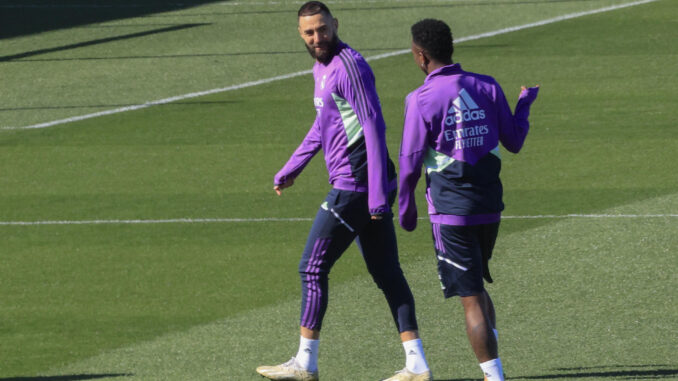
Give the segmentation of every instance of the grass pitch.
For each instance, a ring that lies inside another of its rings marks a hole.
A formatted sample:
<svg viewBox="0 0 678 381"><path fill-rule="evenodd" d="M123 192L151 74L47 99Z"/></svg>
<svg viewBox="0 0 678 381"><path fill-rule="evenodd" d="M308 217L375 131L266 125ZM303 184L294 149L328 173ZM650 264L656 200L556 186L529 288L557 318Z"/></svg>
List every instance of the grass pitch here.
<svg viewBox="0 0 678 381"><path fill-rule="evenodd" d="M678 367L673 355L676 344L676 225L678 180L673 163L678 144L673 115L678 97L677 59L671 1L666 0L457 45L455 58L466 69L495 75L514 104L520 84L540 83L543 89L533 109L532 130L522 154L504 156L506 216L586 214L641 216L633 217L504 219L493 265L497 281L490 289L497 302L501 355L510 379L677 379ZM299 286L295 267L311 222L263 222L183 224L0 225L0 379L127 379L150 380L256 379L253 369L263 362L283 362L296 351ZM39 130L0 130L0 221L69 221L129 219L311 217L328 189L322 160L317 158L282 199L271 192L271 178L303 137L313 117L310 76ZM168 35L60 51L26 59L0 62L3 79L13 91L3 92L2 126L21 126L122 104L140 102L310 68L290 21L298 4L290 2L268 7L219 4L95 25L99 33L151 23L212 23L210 27L185 29L172 38ZM321 371L325 380L345 379L348 368L353 379L378 379L403 366L403 356L383 300L367 276L358 252L351 248L332 271L332 297L321 348ZM408 46L407 25L425 16L446 18L457 37L622 2L429 2L335 4L342 38L368 55ZM464 335L460 305L441 299L427 225L424 220L412 235L398 230L403 267L416 295L422 334L431 366L438 380L476 379L480 375ZM388 126L388 141L392 156L399 150L403 97L424 80L407 55L372 62ZM45 47L91 39L91 28L73 28L9 39L1 48L4 56ZM262 38L246 33L265 19L270 28ZM261 54L237 55L278 49L289 52L274 55L274 65ZM220 57L166 57L187 50L186 56L227 51ZM133 58L151 49L171 49L145 58ZM239 23L228 22L229 12L242 12ZM69 76L75 66L83 75Z"/></svg>

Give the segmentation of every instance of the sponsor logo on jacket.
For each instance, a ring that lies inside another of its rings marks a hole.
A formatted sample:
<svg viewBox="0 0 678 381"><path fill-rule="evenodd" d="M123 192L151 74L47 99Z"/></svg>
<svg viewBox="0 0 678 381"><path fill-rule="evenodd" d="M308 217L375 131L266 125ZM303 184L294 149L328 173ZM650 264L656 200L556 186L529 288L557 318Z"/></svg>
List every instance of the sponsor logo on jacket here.
<svg viewBox="0 0 678 381"><path fill-rule="evenodd" d="M468 93L465 89L461 89L457 98L452 102L452 106L449 108L445 122L447 126L464 122L476 121L485 119L485 110L481 109Z"/></svg>

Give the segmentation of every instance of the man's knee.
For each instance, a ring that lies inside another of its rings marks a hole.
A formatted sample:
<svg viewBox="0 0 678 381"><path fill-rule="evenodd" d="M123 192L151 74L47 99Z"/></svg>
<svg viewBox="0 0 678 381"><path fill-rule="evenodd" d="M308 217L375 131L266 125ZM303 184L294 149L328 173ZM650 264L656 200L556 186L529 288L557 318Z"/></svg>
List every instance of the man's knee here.
<svg viewBox="0 0 678 381"><path fill-rule="evenodd" d="M333 240L329 237L319 237L313 241L308 243L300 260L298 268L299 273L315 275L321 274L323 272L328 272L331 265L331 261L327 259L333 256L330 249L330 245Z"/></svg>
<svg viewBox="0 0 678 381"><path fill-rule="evenodd" d="M380 289L384 290L385 289L398 288L407 287L407 283L401 268L399 267L377 267L379 268L368 269L374 281Z"/></svg>

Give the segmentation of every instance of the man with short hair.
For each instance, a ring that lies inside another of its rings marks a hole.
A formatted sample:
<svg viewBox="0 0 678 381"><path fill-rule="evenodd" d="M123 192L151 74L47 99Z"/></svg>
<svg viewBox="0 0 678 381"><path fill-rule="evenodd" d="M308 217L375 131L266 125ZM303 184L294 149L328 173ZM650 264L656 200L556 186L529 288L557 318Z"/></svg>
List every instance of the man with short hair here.
<svg viewBox="0 0 678 381"><path fill-rule="evenodd" d="M399 214L401 227L410 232L416 228L417 218L414 191L424 165L426 169L426 194L440 281L446 298L459 295L465 312L467 335L487 381L504 380L502 367L497 348L497 335L493 304L484 286L483 279L492 282L488 266L498 231L502 207L502 186L499 176L501 165L499 142L510 152L516 153L521 149L529 129L528 118L531 104L537 97L538 87L522 88L514 115L509 106L500 85L490 76L463 71L460 65L452 62L453 44L451 31L445 22L426 18L412 26L412 52L416 63L427 76L423 85L406 97L404 126L399 160L400 172Z"/></svg>
<svg viewBox="0 0 678 381"><path fill-rule="evenodd" d="M391 210L397 186L395 167L389 158L385 138L385 126L372 72L368 64L361 55L339 39L337 34L338 22L322 2L312 1L301 6L298 13L298 29L307 49L316 62L313 68L315 81L314 104L317 111L316 119L303 141L286 164L274 177L274 190L280 195L283 189L290 187L314 155L322 148L333 188L317 212L299 267L302 284L302 295L300 325L300 344L296 356L282 365L257 367L258 374L273 380L318 380L317 362L320 330L328 302L328 273L335 262L355 239L360 248L369 272L377 285L384 293L406 354L406 366L393 380L431 380L431 373L426 362L418 332L412 293L400 267Z"/></svg>

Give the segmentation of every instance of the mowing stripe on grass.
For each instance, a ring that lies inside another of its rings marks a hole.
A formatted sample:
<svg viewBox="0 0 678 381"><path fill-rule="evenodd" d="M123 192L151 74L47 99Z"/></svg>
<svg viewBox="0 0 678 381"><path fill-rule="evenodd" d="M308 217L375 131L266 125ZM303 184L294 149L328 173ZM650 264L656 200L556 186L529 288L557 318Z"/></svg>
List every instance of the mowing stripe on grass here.
<svg viewBox="0 0 678 381"><path fill-rule="evenodd" d="M667 366L674 371L672 337L659 338L675 325L674 287L677 279L672 276L671 250L676 244L675 234L668 234L671 223L661 220L607 220L602 225L594 220L577 221L564 219L532 230L503 234L500 238L501 254L495 259L500 283L492 292L501 308L504 355L515 380L584 379L612 380L640 369L635 379L657 378ZM258 380L254 369L263 363L276 363L297 349L299 301L295 292L275 302L246 310L230 316L110 350L51 369L47 375L110 374L129 374L120 381L214 380ZM332 305L328 312L320 365L326 380L346 380L346 369L351 369L352 380L381 379L390 369L402 365L402 352L382 295L366 272L331 286ZM450 317L462 310L442 297L431 256L418 253L403 266L417 302L417 316L425 342L429 363L441 379L473 379L479 370L469 351L464 330ZM654 210L678 206L678 194L602 210L605 215L633 214L635 210ZM566 343L556 355L550 356L534 349L547 347L540 332L553 332L554 340ZM658 294L666 296L650 308L642 300ZM357 338L373 345L356 345ZM635 364L653 364L643 368L637 369ZM427 252L430 242L418 251ZM251 332L245 341L242 332ZM290 267L288 277L296 277ZM611 332L615 334L611 348ZM614 351L614 358L605 351Z"/></svg>
<svg viewBox="0 0 678 381"><path fill-rule="evenodd" d="M141 104L129 106L52 121L20 127L0 127L0 129L11 130L40 129L103 116L142 109L157 105L161 105L202 96L231 91L246 88L301 76L312 73L312 70L298 71L300 72L291 73L231 86L196 92L148 102ZM558 22L581 17L649 3L657 1L658 0L641 0L633 2L600 8L595 10L577 12L535 22L488 32L470 36L462 37L455 41L458 43L490 37ZM367 57L368 61L376 60L409 53L411 49L404 49L378 55Z"/></svg>
<svg viewBox="0 0 678 381"><path fill-rule="evenodd" d="M261 218L187 218L165 219L122 219L100 220L54 220L32 221L0 221L0 226L27 226L50 225L91 225L114 224L158 224L181 223L191 224L198 223L241 223L264 222L305 222L312 221L313 218L302 217L296 218L287 218L263 217ZM598 219L634 219L657 218L678 218L678 214L566 214L564 215L532 215L502 216L502 219L565 219L569 218ZM418 220L427 220L429 217L419 217Z"/></svg>

